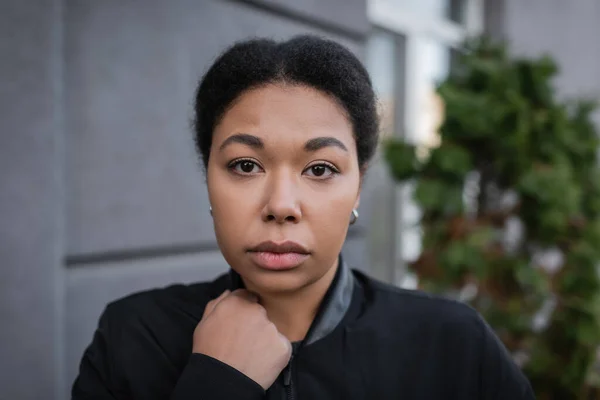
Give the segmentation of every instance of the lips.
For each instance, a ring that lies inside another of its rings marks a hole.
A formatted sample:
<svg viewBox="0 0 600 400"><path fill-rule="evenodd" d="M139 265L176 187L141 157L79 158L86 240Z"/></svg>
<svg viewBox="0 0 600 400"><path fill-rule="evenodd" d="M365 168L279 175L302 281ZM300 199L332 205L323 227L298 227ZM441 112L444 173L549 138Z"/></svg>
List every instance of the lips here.
<svg viewBox="0 0 600 400"><path fill-rule="evenodd" d="M310 256L310 252L303 246L295 242L289 241L278 243L271 241L266 241L248 250L250 256L255 263L260 267L268 270L279 271L292 269L298 266Z"/></svg>

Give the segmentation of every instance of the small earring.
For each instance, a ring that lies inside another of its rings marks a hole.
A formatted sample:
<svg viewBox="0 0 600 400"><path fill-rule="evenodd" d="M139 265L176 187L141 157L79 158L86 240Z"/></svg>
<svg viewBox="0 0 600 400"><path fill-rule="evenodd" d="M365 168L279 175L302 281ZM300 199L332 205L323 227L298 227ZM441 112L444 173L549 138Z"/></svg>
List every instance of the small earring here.
<svg viewBox="0 0 600 400"><path fill-rule="evenodd" d="M355 224L358 219L359 215L358 211L355 209L353 209L351 215L350 225L351 225Z"/></svg>
<svg viewBox="0 0 600 400"><path fill-rule="evenodd" d="M209 206L209 212L211 216L213 215L212 206Z"/></svg>

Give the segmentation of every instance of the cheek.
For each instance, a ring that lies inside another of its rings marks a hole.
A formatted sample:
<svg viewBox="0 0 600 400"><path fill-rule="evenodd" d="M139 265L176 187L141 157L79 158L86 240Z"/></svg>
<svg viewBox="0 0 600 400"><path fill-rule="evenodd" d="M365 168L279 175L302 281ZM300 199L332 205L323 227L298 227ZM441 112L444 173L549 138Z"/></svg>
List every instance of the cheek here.
<svg viewBox="0 0 600 400"><path fill-rule="evenodd" d="M233 253L236 247L241 241L241 237L237 237L242 234L240 227L235 228L237 224L226 216L225 217L215 216L214 221L215 233L218 245L222 252L227 257L231 253Z"/></svg>
<svg viewBox="0 0 600 400"><path fill-rule="evenodd" d="M217 178L215 185L208 184L210 202L213 210L213 219L217 240L224 245L238 241L242 235L244 226L247 226L251 211L252 205L250 199L237 191L235 185L229 185L226 180Z"/></svg>
<svg viewBox="0 0 600 400"><path fill-rule="evenodd" d="M356 184L340 185L333 188L322 193L314 194L307 199L306 204L309 219L311 223L311 228L315 235L319 237L319 241L323 240L330 243L334 241L343 241L345 236L344 234L348 228L351 214L358 195L358 183Z"/></svg>
<svg viewBox="0 0 600 400"><path fill-rule="evenodd" d="M242 211L243 205L232 203L222 203L217 207L213 205L213 218L214 230L218 246L227 263L231 266L238 266L243 265L242 257L243 249L241 245L248 243L246 227L249 225L247 219Z"/></svg>

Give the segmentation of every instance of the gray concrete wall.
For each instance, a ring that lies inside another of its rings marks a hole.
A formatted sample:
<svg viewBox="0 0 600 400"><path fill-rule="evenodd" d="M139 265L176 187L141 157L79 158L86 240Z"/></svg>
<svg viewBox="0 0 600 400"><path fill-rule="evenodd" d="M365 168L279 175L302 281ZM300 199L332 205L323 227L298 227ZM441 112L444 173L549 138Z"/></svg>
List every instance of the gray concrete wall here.
<svg viewBox="0 0 600 400"><path fill-rule="evenodd" d="M58 1L30 1L8 0L0 4L0 263L0 399L30 399L55 398L57 380L61 378L62 290L62 251L64 240L64 189L62 175L64 159L64 133L62 128L61 73L60 5Z"/></svg>
<svg viewBox="0 0 600 400"><path fill-rule="evenodd" d="M289 1L151 0L142 2L67 0L26 1L6 0L0 4L0 129L0 388L0 399L66 399L83 350L89 341L101 310L108 301L134 291L179 282L210 279L227 268L214 240L203 176L193 151L189 123L192 97L197 79L221 50L236 40L255 35L283 38L312 31L341 41L362 57L368 25L364 0ZM365 233L369 225L370 187L368 182L362 199L360 223L353 227L344 250L351 264L364 268L367 260Z"/></svg>

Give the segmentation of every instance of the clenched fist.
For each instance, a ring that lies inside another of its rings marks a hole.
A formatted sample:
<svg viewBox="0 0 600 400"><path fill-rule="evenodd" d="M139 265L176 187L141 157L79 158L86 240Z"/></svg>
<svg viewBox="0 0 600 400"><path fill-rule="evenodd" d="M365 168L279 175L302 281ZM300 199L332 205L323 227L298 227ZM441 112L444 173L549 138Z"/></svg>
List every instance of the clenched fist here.
<svg viewBox="0 0 600 400"><path fill-rule="evenodd" d="M266 310L259 304L256 296L246 290L238 290L231 292L227 291L207 304L202 318L195 330L193 340L193 352L207 355L231 366L244 374L256 382L266 390L272 385L287 364L291 356L292 348L290 343L267 317Z"/></svg>

